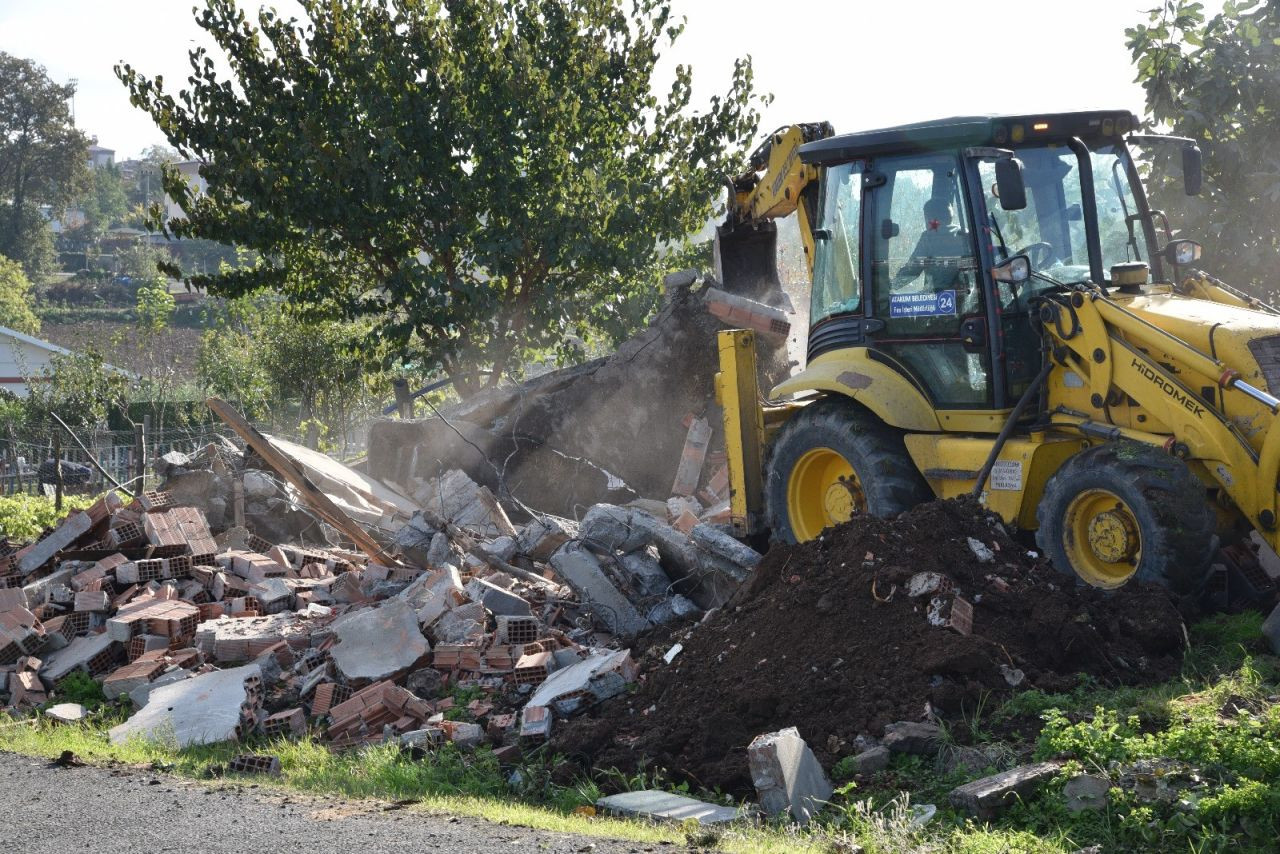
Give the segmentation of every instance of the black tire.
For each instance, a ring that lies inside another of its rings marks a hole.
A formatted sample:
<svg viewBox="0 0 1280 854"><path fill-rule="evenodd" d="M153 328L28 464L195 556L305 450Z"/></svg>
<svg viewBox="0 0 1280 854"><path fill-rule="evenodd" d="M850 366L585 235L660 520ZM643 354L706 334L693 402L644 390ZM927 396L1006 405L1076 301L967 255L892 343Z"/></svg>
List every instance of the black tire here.
<svg viewBox="0 0 1280 854"><path fill-rule="evenodd" d="M1113 589L1134 578L1159 584L1181 594L1196 593L1203 585L1216 544L1216 519L1203 484L1183 462L1153 447L1133 442L1113 442L1089 448L1068 460L1049 480L1037 511L1039 526L1035 539L1056 568L1095 586ZM1070 553L1091 547L1086 543L1075 544L1074 525L1068 515L1073 503L1102 489L1120 498L1131 513L1140 542L1135 571L1117 584L1097 584L1072 563Z"/></svg>
<svg viewBox="0 0 1280 854"><path fill-rule="evenodd" d="M888 426L862 406L846 398L832 396L808 405L782 428L769 449L764 485L766 517L774 539L788 543L798 541L791 523L787 500L788 484L797 463L812 449L825 448L835 451L848 461L861 484L867 512L877 516L891 517L933 498L932 493L905 449L901 432Z"/></svg>

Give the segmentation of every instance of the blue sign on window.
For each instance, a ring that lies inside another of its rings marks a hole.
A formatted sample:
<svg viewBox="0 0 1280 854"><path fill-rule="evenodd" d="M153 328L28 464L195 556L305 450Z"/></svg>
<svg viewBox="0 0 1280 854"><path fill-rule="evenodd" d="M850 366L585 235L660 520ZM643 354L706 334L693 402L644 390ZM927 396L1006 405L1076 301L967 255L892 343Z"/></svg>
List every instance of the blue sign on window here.
<svg viewBox="0 0 1280 854"><path fill-rule="evenodd" d="M944 316L953 316L957 314L956 293L953 289L934 293L890 294L890 318L898 318Z"/></svg>

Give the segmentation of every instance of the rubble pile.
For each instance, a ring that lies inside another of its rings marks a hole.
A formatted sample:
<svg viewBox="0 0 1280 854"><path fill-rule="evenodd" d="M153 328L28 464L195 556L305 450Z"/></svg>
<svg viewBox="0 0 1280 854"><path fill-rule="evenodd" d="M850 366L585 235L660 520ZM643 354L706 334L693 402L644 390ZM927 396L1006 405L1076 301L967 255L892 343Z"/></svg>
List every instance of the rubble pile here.
<svg viewBox="0 0 1280 854"><path fill-rule="evenodd" d="M560 731L553 747L593 767L634 768L643 761L700 785L740 794L750 792L749 745L760 734L795 726L827 769L844 756L887 763L889 750L937 751L938 730L928 722L974 714L984 700L1015 688L1070 689L1083 672L1114 683L1156 682L1171 677L1180 664L1184 633L1178 609L1162 589L1132 583L1111 594L1079 586L1016 543L993 516L972 502L935 501L892 520L861 516L807 544L774 547L739 592L693 627L653 639L641 661L643 686L638 693L605 705ZM882 737L888 750L876 753Z"/></svg>
<svg viewBox="0 0 1280 854"><path fill-rule="evenodd" d="M625 644L656 626L689 621L724 602L761 556L702 522L683 532L637 507L593 506L579 523L544 515L517 529L488 490L453 470L432 484L438 499L401 522L378 555L327 544L342 540L342 530L316 522L299 496L274 485L293 509L305 514L326 545L269 542L245 527L213 528L202 506L178 506L171 492L147 492L126 505L112 492L84 512L71 514L36 543L9 551L0 561L0 707L30 712L58 698L60 684L77 673L100 684L106 698L132 704L135 713L110 731L113 742L142 736L186 746L249 738L253 734L299 738L316 729L334 749L392 741L412 750L429 750L449 742L465 750L487 743L508 760L549 738L556 722L624 692L638 674ZM230 449L212 446L207 454L167 461L169 484L227 479L237 495L257 471ZM373 507L372 531L386 534L397 509ZM222 493L211 486L191 499L216 504ZM275 768L269 758L249 756L245 768Z"/></svg>

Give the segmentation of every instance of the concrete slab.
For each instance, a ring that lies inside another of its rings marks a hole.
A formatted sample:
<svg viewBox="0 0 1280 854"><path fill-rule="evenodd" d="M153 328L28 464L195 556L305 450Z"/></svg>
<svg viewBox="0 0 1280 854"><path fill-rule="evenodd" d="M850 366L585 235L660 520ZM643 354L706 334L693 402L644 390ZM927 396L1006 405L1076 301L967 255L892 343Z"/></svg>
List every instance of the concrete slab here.
<svg viewBox="0 0 1280 854"><path fill-rule="evenodd" d="M81 537L88 533L92 525L92 519L87 513L80 511L71 514L47 537L19 551L17 563L21 574L28 575L48 562L59 552L67 548Z"/></svg>
<svg viewBox="0 0 1280 854"><path fill-rule="evenodd" d="M757 790L761 807L767 815L774 816L787 813L798 823L805 824L822 809L833 793L831 782L795 726L778 731L757 736L747 748L748 762L753 782Z"/></svg>
<svg viewBox="0 0 1280 854"><path fill-rule="evenodd" d="M255 664L207 673L177 683L152 689L145 706L123 723L111 729L109 735L112 743L119 744L135 737L151 740L170 742L179 747L215 743L238 739L241 729L256 713L259 697L260 670Z"/></svg>
<svg viewBox="0 0 1280 854"><path fill-rule="evenodd" d="M954 807L966 810L981 820L990 820L1021 797L1026 796L1056 775L1062 766L1061 762L1044 762L1031 765L1020 766L1011 770L976 780L953 789L948 798Z"/></svg>
<svg viewBox="0 0 1280 854"><path fill-rule="evenodd" d="M729 823L741 817L737 808L716 805L680 795L656 790L641 790L603 797L597 801L597 807L608 813L621 816L645 818L662 821L682 822L692 820L704 825Z"/></svg>
<svg viewBox="0 0 1280 854"><path fill-rule="evenodd" d="M44 714L51 719L61 723L75 723L83 721L87 714L85 709L81 704L73 703L61 703L49 707L45 710Z"/></svg>
<svg viewBox="0 0 1280 854"><path fill-rule="evenodd" d="M331 650L331 656L339 672L348 680L382 680L410 667L431 649L420 629L416 612L409 603L402 600L391 600L378 607L360 610L341 617L331 625L338 642Z"/></svg>

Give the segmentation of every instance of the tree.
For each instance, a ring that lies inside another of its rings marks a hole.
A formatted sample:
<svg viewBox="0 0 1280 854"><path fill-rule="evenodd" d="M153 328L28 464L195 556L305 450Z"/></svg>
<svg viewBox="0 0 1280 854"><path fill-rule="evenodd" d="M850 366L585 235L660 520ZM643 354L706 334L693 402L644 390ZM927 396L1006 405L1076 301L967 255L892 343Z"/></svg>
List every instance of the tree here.
<svg viewBox="0 0 1280 854"><path fill-rule="evenodd" d="M1196 140L1204 152L1206 182L1203 194L1192 201L1171 192L1160 199L1181 214L1183 232L1205 244L1206 262L1226 281L1261 295L1275 294L1278 284L1275 271L1280 235L1275 227L1280 215L1280 88L1275 70L1280 61L1280 4L1250 0L1225 3L1221 13L1207 19L1200 3L1189 0L1167 0L1150 12L1148 22L1126 30L1126 36L1146 98L1146 107L1152 123Z"/></svg>
<svg viewBox="0 0 1280 854"><path fill-rule="evenodd" d="M40 329L40 321L32 309L31 285L19 264L0 255L0 325L28 334L37 334Z"/></svg>
<svg viewBox="0 0 1280 854"><path fill-rule="evenodd" d="M21 262L29 278L38 281L51 271L51 241L34 232L49 229L39 210L39 205L50 205L56 215L80 192L88 176L86 157L88 140L74 125L68 102L76 90L74 84L54 84L43 67L0 51L0 253Z"/></svg>
<svg viewBox="0 0 1280 854"><path fill-rule="evenodd" d="M126 375L106 365L100 354L92 349L83 352L53 356L37 381L29 383L30 395L27 400L28 420L36 428L47 428L53 422L48 413L57 413L70 427L92 429L104 424L110 411L123 405L128 388Z"/></svg>
<svg viewBox="0 0 1280 854"><path fill-rule="evenodd" d="M192 51L188 88L175 97L127 64L116 67L135 104L147 110L184 157L202 160L203 195L168 169L164 187L187 214L167 226L172 234L249 247L262 253L256 268L194 279L214 292L232 296L274 287L320 316L373 320L372 337L402 354L419 350L450 374L463 394L477 389L471 368L488 365L493 384L533 349L552 347L583 326L588 315L614 338L632 331L635 301L651 306L658 286L630 274L655 264L660 246L681 241L707 222L725 175L735 172L757 121L750 61L737 61L729 90L700 113L691 112L691 71L680 66L665 97L652 93L652 75L661 52L681 34L663 0L302 0L305 22L287 21L265 9L252 24L232 0L208 0L196 19L226 55L236 79L223 81L203 49Z"/></svg>

